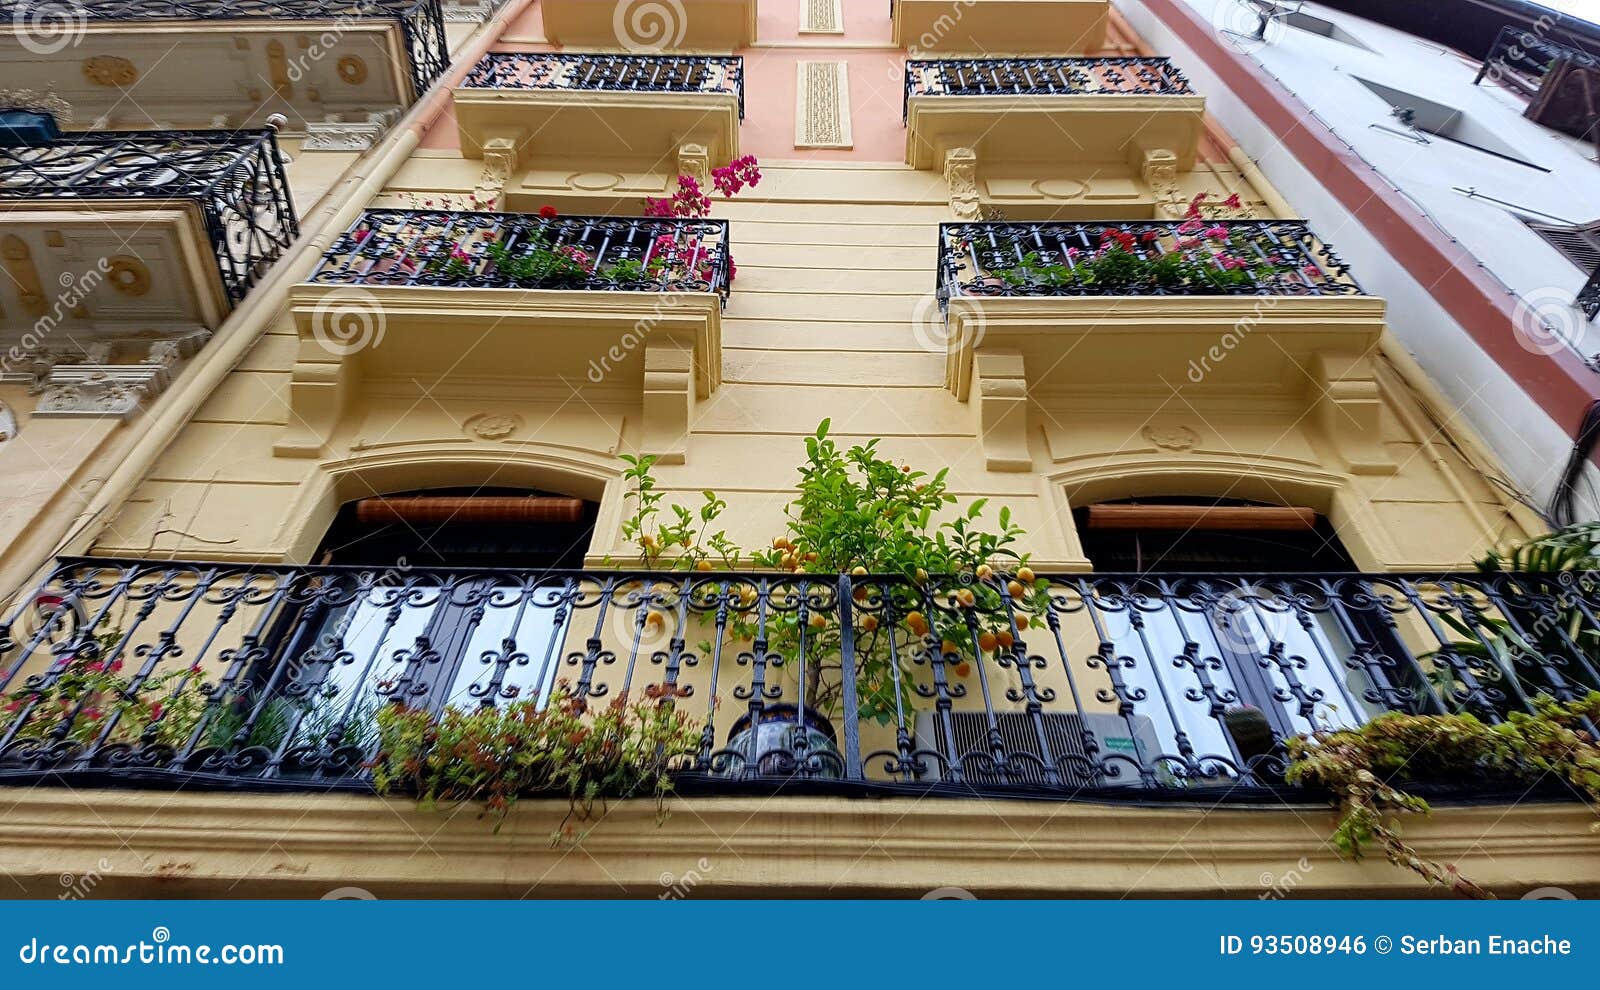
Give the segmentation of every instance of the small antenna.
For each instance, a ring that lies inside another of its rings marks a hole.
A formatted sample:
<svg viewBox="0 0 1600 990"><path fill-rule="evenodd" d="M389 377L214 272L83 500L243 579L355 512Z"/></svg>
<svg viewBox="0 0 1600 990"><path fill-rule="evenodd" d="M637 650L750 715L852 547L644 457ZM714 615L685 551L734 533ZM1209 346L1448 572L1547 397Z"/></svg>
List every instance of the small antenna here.
<svg viewBox="0 0 1600 990"><path fill-rule="evenodd" d="M1274 20L1284 20L1293 15L1301 13L1306 0L1298 0L1292 10L1283 4L1272 0L1232 0L1255 15L1258 21L1254 32L1248 35L1224 28L1223 33L1251 42L1266 43L1269 28Z"/></svg>

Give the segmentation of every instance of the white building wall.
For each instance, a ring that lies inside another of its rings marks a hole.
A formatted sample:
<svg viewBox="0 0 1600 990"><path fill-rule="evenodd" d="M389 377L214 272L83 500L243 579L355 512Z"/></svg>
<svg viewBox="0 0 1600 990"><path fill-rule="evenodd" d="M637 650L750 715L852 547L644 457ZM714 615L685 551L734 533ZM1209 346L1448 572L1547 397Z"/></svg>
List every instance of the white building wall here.
<svg viewBox="0 0 1600 990"><path fill-rule="evenodd" d="M1569 347L1586 357L1600 352L1600 326L1589 324L1571 303L1587 276L1495 199L1519 205L1534 219L1586 222L1600 217L1600 166L1583 155L1576 143L1521 117L1524 104L1489 81L1473 86L1479 63L1415 36L1310 3L1303 10L1332 23L1362 46L1276 23L1263 44L1222 32L1253 29L1255 21L1236 0L1179 0L1196 10L1222 38L1279 80L1392 186L1411 199L1432 221L1523 301L1518 342L1540 352ZM1428 290L1392 261L1380 243L1174 33L1140 0L1114 0L1115 6L1156 50L1171 55L1207 99L1209 108L1268 177L1347 261L1368 291L1388 298L1390 328L1426 369L1463 417L1495 448L1516 487L1542 506L1547 500L1571 449L1576 423L1557 423L1483 350ZM1387 102L1357 79L1363 79L1463 111L1472 127L1549 172L1427 134L1428 144L1412 139Z"/></svg>

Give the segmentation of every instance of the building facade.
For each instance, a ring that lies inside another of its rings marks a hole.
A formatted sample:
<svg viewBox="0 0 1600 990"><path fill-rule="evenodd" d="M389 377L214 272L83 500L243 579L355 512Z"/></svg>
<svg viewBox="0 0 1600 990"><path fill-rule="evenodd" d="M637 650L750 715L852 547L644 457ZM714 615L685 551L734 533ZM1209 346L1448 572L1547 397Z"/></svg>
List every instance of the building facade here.
<svg viewBox="0 0 1600 990"><path fill-rule="evenodd" d="M1189 22L1153 3L1094 0L705 0L314 6L261 19L219 0L143 13L110 1L47 33L18 5L7 84L20 114L3 167L6 328L19 360L0 381L4 516L0 868L35 897L72 875L124 896L1259 895L1414 894L1417 880L1384 862L1341 858L1325 801L1283 784L1283 739L1396 711L1504 713L1539 692L1569 698L1590 682L1582 658L1477 655L1460 644L1538 609L1471 568L1481 554L1548 528L1502 481L1516 462L1451 390L1458 365L1400 332L1367 228L1325 225L1214 110L1236 102L1185 40ZM371 791L386 708L433 714L573 701L666 705L683 718L666 818L647 796L579 809L564 799L526 797L493 829L471 804L431 809ZM1553 885L1588 894L1600 878L1582 805L1481 792L1407 828L1417 845L1504 896ZM78 285L106 257L104 276L49 323L53 287ZM190 66L212 59L223 99L194 91ZM918 554L953 565L950 573L887 566Z"/></svg>

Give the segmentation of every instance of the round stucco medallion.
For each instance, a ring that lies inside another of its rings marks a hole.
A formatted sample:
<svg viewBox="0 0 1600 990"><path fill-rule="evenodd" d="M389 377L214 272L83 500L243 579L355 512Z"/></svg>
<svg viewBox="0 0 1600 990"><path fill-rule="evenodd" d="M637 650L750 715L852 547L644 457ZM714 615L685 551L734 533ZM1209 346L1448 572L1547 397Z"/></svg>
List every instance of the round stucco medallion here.
<svg viewBox="0 0 1600 990"><path fill-rule="evenodd" d="M572 188L588 191L601 191L613 189L622 184L625 180L622 174L606 171L587 172L575 173L568 178L567 183Z"/></svg>

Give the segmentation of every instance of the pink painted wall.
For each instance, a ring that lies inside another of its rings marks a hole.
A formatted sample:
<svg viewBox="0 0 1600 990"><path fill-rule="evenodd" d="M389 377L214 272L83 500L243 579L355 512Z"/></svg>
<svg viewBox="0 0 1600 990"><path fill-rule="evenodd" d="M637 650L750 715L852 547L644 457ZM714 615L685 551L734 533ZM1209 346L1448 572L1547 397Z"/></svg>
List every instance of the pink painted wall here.
<svg viewBox="0 0 1600 990"><path fill-rule="evenodd" d="M899 162L904 156L904 130L901 119L904 53L892 48L892 29L887 0L843 0L845 27L844 35L799 35L799 4L794 0L758 0L758 46L738 52L746 62L746 116L741 129L741 149L762 159ZM817 60L846 61L848 68L854 149L846 150L799 150L795 148L797 63ZM554 47L538 43L544 37L538 3L507 26L496 49L507 51L550 51ZM447 111L422 137L421 147L441 150L459 147L454 114ZM839 43L850 47L819 47Z"/></svg>

